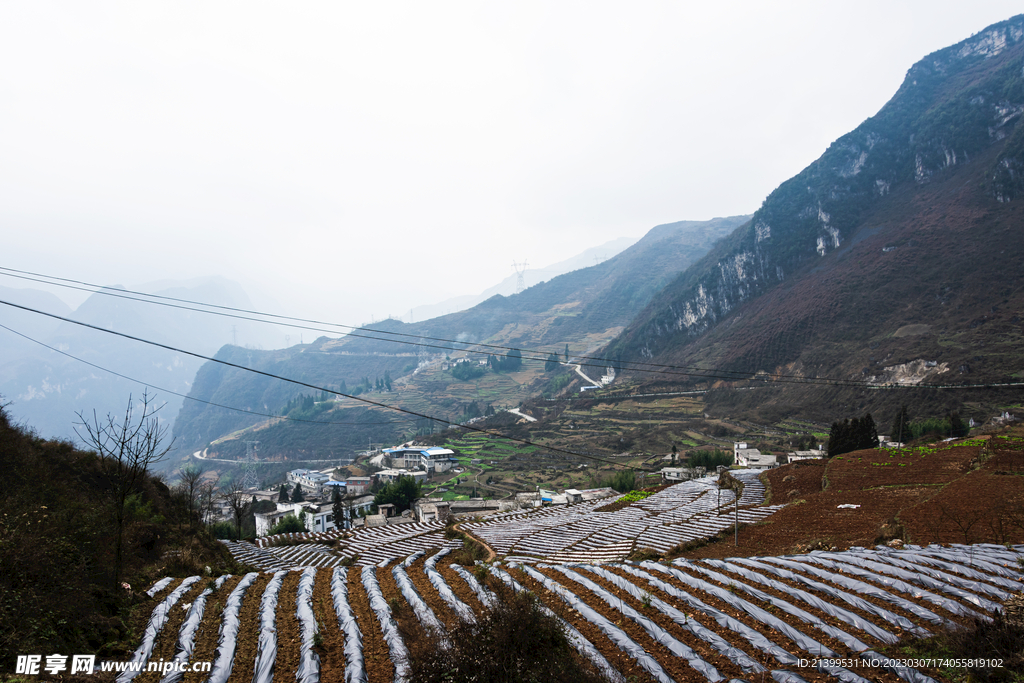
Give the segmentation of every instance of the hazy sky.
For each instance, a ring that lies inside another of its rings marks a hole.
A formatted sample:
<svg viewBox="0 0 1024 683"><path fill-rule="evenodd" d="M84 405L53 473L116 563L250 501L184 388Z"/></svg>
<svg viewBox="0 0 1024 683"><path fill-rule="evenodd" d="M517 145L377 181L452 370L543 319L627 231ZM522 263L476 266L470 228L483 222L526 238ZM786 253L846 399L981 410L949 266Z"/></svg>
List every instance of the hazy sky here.
<svg viewBox="0 0 1024 683"><path fill-rule="evenodd" d="M512 259L543 266L620 236L639 236L658 223L754 212L771 190L819 156L830 142L872 115L894 94L912 63L1019 11L1020 2L624 2L65 2L23 1L0 3L0 224L3 236L0 265L108 284L136 285L151 280L220 274L275 296L283 311L358 324L455 295L479 292L510 274ZM5 286L29 285L0 277Z"/></svg>

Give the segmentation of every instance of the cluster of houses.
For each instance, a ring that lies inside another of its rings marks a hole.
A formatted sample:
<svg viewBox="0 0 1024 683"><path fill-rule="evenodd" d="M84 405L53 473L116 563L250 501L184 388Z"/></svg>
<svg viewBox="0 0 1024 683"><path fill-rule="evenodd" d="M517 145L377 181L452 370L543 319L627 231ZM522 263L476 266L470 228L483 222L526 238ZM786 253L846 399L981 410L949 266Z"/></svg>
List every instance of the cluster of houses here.
<svg viewBox="0 0 1024 683"><path fill-rule="evenodd" d="M386 505L377 515L371 515L374 498L369 492L374 481L387 484L405 475L423 483L433 473L450 471L457 463L453 451L445 448L417 446L411 443L394 448L384 449L383 454L389 460L390 468L379 471L372 477L348 477L342 480L334 480L328 470L295 469L286 474L287 487L299 486L306 500L302 502L277 502L275 491L257 492L257 497L276 502L277 510L255 514L257 536L263 536L290 514L303 519L309 532L322 532L341 528L348 529L361 524L372 526L415 520L409 515L397 516ZM342 499L343 519L335 519L333 502L335 490L339 492ZM438 515L436 508L432 514Z"/></svg>

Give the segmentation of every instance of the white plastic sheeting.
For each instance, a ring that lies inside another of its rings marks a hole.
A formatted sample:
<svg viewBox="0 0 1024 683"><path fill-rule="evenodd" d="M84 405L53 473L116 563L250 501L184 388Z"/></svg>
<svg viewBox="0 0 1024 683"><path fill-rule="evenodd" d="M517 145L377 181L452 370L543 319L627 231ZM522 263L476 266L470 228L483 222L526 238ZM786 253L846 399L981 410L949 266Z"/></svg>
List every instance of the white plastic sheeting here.
<svg viewBox="0 0 1024 683"><path fill-rule="evenodd" d="M445 548L426 560L424 567L424 571L429 580L440 596L456 613L462 621L475 624L476 618L472 609L455 595L443 577L436 569L436 564L439 559L451 552L452 548Z"/></svg>
<svg viewBox="0 0 1024 683"><path fill-rule="evenodd" d="M741 564L760 570L768 572L785 579L801 584L830 596L835 597L860 610L874 615L900 629L908 631L919 637L930 637L931 633L915 624L905 617L894 613L859 597L778 566L752 559L744 558L733 558L732 563Z"/></svg>
<svg viewBox="0 0 1024 683"><path fill-rule="evenodd" d="M615 645L635 659L641 667L660 683L674 683L674 681L657 661L623 631L598 612L587 605L560 584L549 578L528 565L522 565L523 571L542 584L549 590L561 598L581 615L600 629Z"/></svg>
<svg viewBox="0 0 1024 683"><path fill-rule="evenodd" d="M888 603L892 604L934 624L947 627L951 626L955 623L917 604L868 583L846 576L841 573L825 571L816 566L798 561L794 558L782 558L768 557L761 560L807 573L832 582L843 587Z"/></svg>
<svg viewBox="0 0 1024 683"><path fill-rule="evenodd" d="M402 564L397 564L392 568L392 573L403 596L412 608L417 618L425 628L439 635L445 632L444 627L432 610L419 595L408 576Z"/></svg>
<svg viewBox="0 0 1024 683"><path fill-rule="evenodd" d="M844 553L842 559L848 562L855 563L873 570L891 575L964 600L987 611L995 611L1000 605L940 579L944 573L939 571L929 572L926 568L903 561L886 553L872 553L861 559L862 553L858 552ZM988 619L989 617L973 612L979 618ZM825 557L833 557L835 554L829 554Z"/></svg>
<svg viewBox="0 0 1024 683"><path fill-rule="evenodd" d="M958 602L932 592L913 583L913 577L895 568L849 554L835 553L812 553L803 558L809 562L813 562L849 574L866 578L930 603L956 615L988 619L985 615L965 607ZM907 576L905 582L900 576Z"/></svg>
<svg viewBox="0 0 1024 683"><path fill-rule="evenodd" d="M382 594L376 575L376 567L366 565L362 570L361 578L369 600L371 608L375 614L381 626L385 640L388 644L391 659L395 670L394 679L395 683L404 683L408 680L410 672L409 665L409 652L402 639L397 626L391 614L389 607Z"/></svg>
<svg viewBox="0 0 1024 683"><path fill-rule="evenodd" d="M690 667L702 674L706 679L714 683L724 679L717 669L689 647L677 639L656 623L588 578L567 567L552 567L593 593L611 607L617 610L637 624L655 641L677 656L686 660ZM542 564L540 568L553 568Z"/></svg>
<svg viewBox="0 0 1024 683"><path fill-rule="evenodd" d="M245 593L259 575L256 571L245 575L236 586L226 601L222 616L219 634L218 645L210 673L206 683L225 683L232 670L239 626L239 614Z"/></svg>
<svg viewBox="0 0 1024 683"><path fill-rule="evenodd" d="M164 577L156 582L150 589L144 592L151 598L172 582L172 577Z"/></svg>
<svg viewBox="0 0 1024 683"><path fill-rule="evenodd" d="M301 637L300 660L297 670L296 679L299 683L318 683L320 671L320 658L313 650L315 636L318 631L318 627L312 606L312 596L316 574L316 568L308 567L303 570L297 592L296 613L300 626Z"/></svg>
<svg viewBox="0 0 1024 683"><path fill-rule="evenodd" d="M641 602L646 601L653 607L673 620L677 625L706 642L741 668L745 673L759 673L765 671L765 668L741 650L732 646L717 634L702 625L694 618L687 615L660 599L644 591L626 579L603 568L589 565L578 566L608 581Z"/></svg>
<svg viewBox="0 0 1024 683"><path fill-rule="evenodd" d="M356 619L347 600L347 568L335 568L332 573L331 586L333 602L338 620L339 626L345 635L344 650L346 663L345 670L345 683L367 683L367 675L362 650L362 635Z"/></svg>
<svg viewBox="0 0 1024 683"><path fill-rule="evenodd" d="M171 609L177 602L194 584L200 580L200 576L193 576L185 579L154 609L143 635L142 641L132 657L132 662L145 663L150 657L157 636L167 621ZM140 670L129 670L121 673L117 678L118 683L126 683L139 674Z"/></svg>
<svg viewBox="0 0 1024 683"><path fill-rule="evenodd" d="M783 665L790 666L798 663L798 658L773 642L759 632L747 626L742 622L721 611L686 593L642 570L629 565L622 565L621 569L637 577L647 581L652 586L670 595L687 603L690 607L715 619L718 624L740 635L756 648L772 656ZM654 565L666 573L671 574L668 569L659 565Z"/></svg>
<svg viewBox="0 0 1024 683"><path fill-rule="evenodd" d="M497 599L495 594L480 584L474 575L461 566L457 565L450 565L453 570L465 581L474 592L483 605L487 607L493 606Z"/></svg>
<svg viewBox="0 0 1024 683"><path fill-rule="evenodd" d="M218 578L214 583L213 587L206 588L195 598L179 631L179 636L173 661L181 663L187 662L191 657L194 649L195 635L205 613L205 606L208 598L215 590L219 590L230 575L225 575ZM184 672L176 668L170 671L161 679L160 683L178 683L184 678Z"/></svg>
<svg viewBox="0 0 1024 683"><path fill-rule="evenodd" d="M613 683L626 683L625 679L620 672L613 668L607 660L596 648L592 643L588 640L574 627L538 601L538 605L542 613L557 620L561 625L570 643L586 658ZM507 573L493 566L489 571L517 592L525 590L526 589ZM492 598L497 599L492 592L486 591Z"/></svg>
<svg viewBox="0 0 1024 683"><path fill-rule="evenodd" d="M789 602L776 597L749 585L698 565L689 565L694 569L716 580L742 590L758 599L766 601L787 613L815 627L824 633L840 640L846 647L855 652L863 652L871 647L858 638L836 627L823 623L821 619ZM816 597L787 585L784 591L804 599L810 605L815 607L828 606L829 610L821 610L835 617L841 610ZM897 638L892 634L879 629L869 622L843 609L839 618L851 619L857 626L863 626L863 630L873 630L882 631L891 642L896 642ZM759 579L766 585L777 589L778 584L751 571L735 565L727 564L728 570L736 572L751 580Z"/></svg>
<svg viewBox="0 0 1024 683"><path fill-rule="evenodd" d="M273 679L274 668L277 652L276 623L276 611L279 593L284 576L288 574L288 570L282 570L275 573L265 588L261 601L259 618L260 630L254 667L253 683L271 683Z"/></svg>

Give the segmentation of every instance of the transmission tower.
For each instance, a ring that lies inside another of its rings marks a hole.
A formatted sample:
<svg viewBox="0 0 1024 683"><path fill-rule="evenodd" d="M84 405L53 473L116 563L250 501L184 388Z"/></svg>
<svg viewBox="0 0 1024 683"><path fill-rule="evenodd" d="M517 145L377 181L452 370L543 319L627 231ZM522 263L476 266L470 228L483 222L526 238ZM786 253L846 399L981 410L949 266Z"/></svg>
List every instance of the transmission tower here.
<svg viewBox="0 0 1024 683"><path fill-rule="evenodd" d="M517 277L516 294L520 293L526 288L525 283L525 273L529 262L524 261L521 265L513 261L512 268L516 271Z"/></svg>
<svg viewBox="0 0 1024 683"><path fill-rule="evenodd" d="M244 473L243 486L247 489L254 488L259 489L259 482L256 470L257 454L259 441L246 441L246 456L243 469Z"/></svg>

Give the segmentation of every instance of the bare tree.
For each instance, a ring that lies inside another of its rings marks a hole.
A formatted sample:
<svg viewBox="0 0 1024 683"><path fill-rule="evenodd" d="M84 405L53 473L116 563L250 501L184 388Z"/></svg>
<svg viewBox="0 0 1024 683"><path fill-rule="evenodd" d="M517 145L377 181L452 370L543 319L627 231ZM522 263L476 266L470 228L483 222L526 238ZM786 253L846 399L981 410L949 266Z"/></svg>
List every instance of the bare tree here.
<svg viewBox="0 0 1024 683"><path fill-rule="evenodd" d="M146 474L150 467L162 460L173 444L162 447L167 428L161 425L156 415L159 409L153 405L155 398L143 391L141 399L134 400L129 396L124 417L120 422L112 413L100 421L94 410L91 422L81 413L77 413L79 420L75 429L80 439L98 454L104 467L112 477L111 497L115 527L115 550L114 577L115 585L120 583L123 564L125 530L127 519L127 504L129 497L138 492Z"/></svg>
<svg viewBox="0 0 1024 683"><path fill-rule="evenodd" d="M242 481L235 479L230 484L225 495L232 512L236 524L238 539L242 541L242 524L244 519L250 508L251 494L249 494Z"/></svg>
<svg viewBox="0 0 1024 683"><path fill-rule="evenodd" d="M202 468L193 464L180 467L179 472L180 478L176 488L186 503L188 522L190 531L194 528L194 513L198 510L203 476Z"/></svg>
<svg viewBox="0 0 1024 683"><path fill-rule="evenodd" d="M217 487L219 480L219 476L207 479L200 484L198 494L198 506L201 521L205 524L211 523L214 517L214 510L217 494Z"/></svg>

